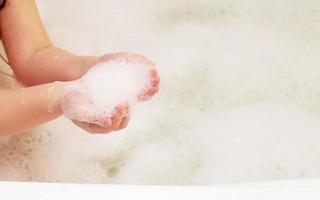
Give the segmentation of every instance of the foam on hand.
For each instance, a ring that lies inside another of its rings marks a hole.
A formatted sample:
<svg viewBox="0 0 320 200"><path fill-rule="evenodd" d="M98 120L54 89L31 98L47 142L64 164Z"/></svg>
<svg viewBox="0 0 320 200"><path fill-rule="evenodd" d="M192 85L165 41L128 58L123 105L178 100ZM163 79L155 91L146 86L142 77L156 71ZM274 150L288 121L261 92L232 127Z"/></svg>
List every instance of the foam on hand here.
<svg viewBox="0 0 320 200"><path fill-rule="evenodd" d="M111 117L117 106L125 103L131 106L138 101L138 95L143 91L147 89L151 86L150 81L149 70L150 68L141 63L130 63L126 61L118 61L102 62L93 67L80 79L65 88L65 96L61 106L65 116L73 120L90 123L92 123L103 126L103 118Z"/></svg>

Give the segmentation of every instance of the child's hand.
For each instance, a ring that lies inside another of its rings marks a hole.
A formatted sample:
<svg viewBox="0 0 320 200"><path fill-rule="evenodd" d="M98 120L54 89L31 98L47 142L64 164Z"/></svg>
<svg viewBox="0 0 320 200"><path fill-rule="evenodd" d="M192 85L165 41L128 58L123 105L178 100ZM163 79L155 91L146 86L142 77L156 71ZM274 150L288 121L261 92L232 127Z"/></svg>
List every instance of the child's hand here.
<svg viewBox="0 0 320 200"><path fill-rule="evenodd" d="M76 125L90 133L107 133L125 128L127 126L130 116L130 107L128 103L119 104L114 110L111 115L105 114L95 106L88 95L80 89L73 88L66 92L63 98L62 103L62 109L65 115L73 121Z"/></svg>
<svg viewBox="0 0 320 200"><path fill-rule="evenodd" d="M66 117L70 118L73 122L81 128L91 133L107 133L125 128L129 121L133 103L128 99L117 103L112 109L112 113L105 112L103 108L97 106L87 90L88 83L85 81L87 74L84 77L76 81L70 82L70 86L66 91L62 101L62 109ZM153 63L152 63L142 56L134 54L124 53L117 53L115 54L109 54L102 57L101 58L98 63L119 62L125 62L137 67L140 73L140 78L142 73L148 82L148 87L144 87L135 92L135 101L142 101L150 98L158 91L160 79ZM105 87L107 91L102 91L102 93L108 92L108 85ZM102 82L98 80L99 85ZM110 92L111 98L112 94Z"/></svg>
<svg viewBox="0 0 320 200"><path fill-rule="evenodd" d="M101 126L96 124L72 120L76 125L90 133L108 133L126 128L130 118L130 113L128 107L125 105L121 105L116 108L115 114L114 112L113 117L109 117L107 116L100 121L107 125Z"/></svg>
<svg viewBox="0 0 320 200"><path fill-rule="evenodd" d="M140 70L145 72L149 78L149 87L142 88L136 95L136 101L146 100L155 94L158 90L159 82L159 78L153 64L142 56L134 54L124 53L111 54L104 56L100 59L94 56L76 56L68 52L54 46L50 41L43 26L34 1L22 1L17 6L9 3L0 13L1 23L1 37L11 66L17 79L25 86L35 86L26 90L28 95L29 103L24 103L20 98L24 97L24 90L20 91L3 91L4 93L0 95L0 105L3 105L11 115L4 114L0 122L9 127L5 132L14 132L28 129L57 117L67 110L72 111L73 115L65 115L75 122L80 127L90 132L95 133L100 132L105 133L125 127L129 120L131 107L128 101L119 101L117 105L112 105L113 113L106 114L91 103L90 95L82 90L66 91L62 88L52 90L50 86L56 86L52 82L58 81L66 84L73 83L81 80L83 75L93 66L98 62L106 62L116 60L127 61L128 63L139 64L143 66ZM15 108L16 112L11 112L11 107ZM49 85L39 85L47 83ZM20 124L16 128L15 124Z"/></svg>

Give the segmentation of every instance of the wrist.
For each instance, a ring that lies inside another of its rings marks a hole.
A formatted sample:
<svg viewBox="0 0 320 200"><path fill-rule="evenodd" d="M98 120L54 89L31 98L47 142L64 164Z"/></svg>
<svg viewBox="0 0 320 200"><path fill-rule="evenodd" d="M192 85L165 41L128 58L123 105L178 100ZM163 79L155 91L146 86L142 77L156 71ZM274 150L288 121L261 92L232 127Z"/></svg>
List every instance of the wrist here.
<svg viewBox="0 0 320 200"><path fill-rule="evenodd" d="M48 112L56 112L60 115L62 114L62 110L61 106L63 99L65 87L68 85L68 82L64 82L56 81L57 82L53 82L49 88L48 91L50 94L51 98L50 102L48 106Z"/></svg>

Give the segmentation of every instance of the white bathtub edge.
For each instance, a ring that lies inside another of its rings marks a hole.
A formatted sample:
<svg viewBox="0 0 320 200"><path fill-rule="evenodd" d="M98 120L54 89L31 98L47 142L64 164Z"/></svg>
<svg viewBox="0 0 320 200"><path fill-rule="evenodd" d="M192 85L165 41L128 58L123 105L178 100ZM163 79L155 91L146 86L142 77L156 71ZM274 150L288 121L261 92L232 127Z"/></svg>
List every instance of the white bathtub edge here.
<svg viewBox="0 0 320 200"><path fill-rule="evenodd" d="M277 199L282 200L305 199L320 199L320 180L293 180L289 181L273 181L261 183L238 184L200 187L185 186L138 186L116 185L61 184L53 183L33 183L11 182L0 182L1 199L7 200L24 199L42 200L61 199L75 199L79 200L84 199L105 199L109 198L114 200L131 199L137 199L141 200L146 199L158 200L163 199L173 199L177 200L196 199L202 200L211 199L221 199L225 200L242 199L250 199L254 200L259 199Z"/></svg>

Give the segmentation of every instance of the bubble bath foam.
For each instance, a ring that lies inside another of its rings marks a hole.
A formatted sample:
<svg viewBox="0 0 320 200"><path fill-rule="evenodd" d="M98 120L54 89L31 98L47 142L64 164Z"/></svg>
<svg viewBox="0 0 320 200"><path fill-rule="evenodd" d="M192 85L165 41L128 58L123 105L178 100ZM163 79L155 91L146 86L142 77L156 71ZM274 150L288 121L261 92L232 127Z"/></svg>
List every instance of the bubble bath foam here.
<svg viewBox="0 0 320 200"><path fill-rule="evenodd" d="M75 81L69 86L65 87L65 98L68 103L62 103L62 109L65 116L71 119L89 123L95 123L103 126L103 122L98 122L105 117L111 117L116 107L122 104L127 104L132 108L138 101L139 94L151 87L151 84L149 72L149 68L141 63L131 63L124 61L113 61L111 62L101 62L93 67L79 80Z"/></svg>
<svg viewBox="0 0 320 200"><path fill-rule="evenodd" d="M82 55L98 55L102 52L129 51L138 52L149 57L156 62L162 77L161 91L155 100L136 105L134 114L127 128L119 132L106 135L91 135L81 130L64 118L60 118L30 132L9 138L2 138L0 145L0 180L7 180L86 183L205 185L211 184L275 180L280 179L320 178L320 94L320 56L320 36L319 15L320 1L315 0L253 1L223 0L191 0L179 1L143 0L121 1L107 0L103 1L67 0L43 0L37 2L47 29L56 45ZM104 96L97 95L97 102Z"/></svg>

